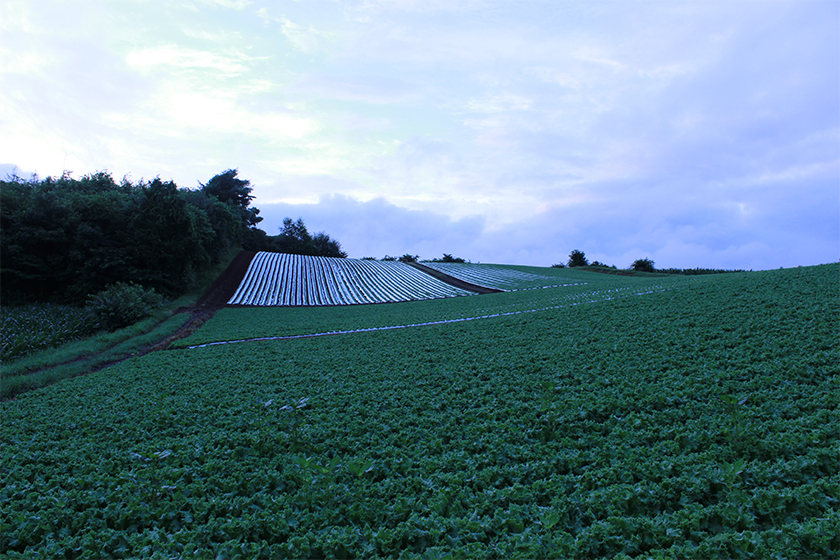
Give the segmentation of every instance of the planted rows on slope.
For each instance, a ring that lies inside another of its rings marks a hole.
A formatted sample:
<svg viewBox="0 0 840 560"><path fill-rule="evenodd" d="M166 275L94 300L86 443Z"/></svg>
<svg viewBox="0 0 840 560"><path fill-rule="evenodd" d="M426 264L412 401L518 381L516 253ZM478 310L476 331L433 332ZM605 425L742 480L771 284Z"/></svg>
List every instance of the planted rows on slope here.
<svg viewBox="0 0 840 560"><path fill-rule="evenodd" d="M228 303L234 305L271 306L327 306L408 301L474 295L472 292L449 285L400 262L386 262L259 252L254 258L238 289Z"/></svg>
<svg viewBox="0 0 840 560"><path fill-rule="evenodd" d="M602 283L594 290L584 282L560 289L534 291L523 290L469 298L407 302L394 306L326 308L301 308L289 307L229 308L221 310L202 328L187 338L175 342L174 347L194 347L228 342L261 341L275 339L419 327L476 320L492 319L496 317L538 312L648 295L685 286L690 282L683 278L665 282L637 281L614 284Z"/></svg>
<svg viewBox="0 0 840 560"><path fill-rule="evenodd" d="M640 559L835 558L840 547L838 440L838 265L706 278L642 297L610 299L591 305L418 329L153 353L0 404L0 474L0 549L9 558L114 557L376 558L636 558ZM223 310L241 315L366 315L371 312L556 296L551 289L366 308Z"/></svg>
<svg viewBox="0 0 840 560"><path fill-rule="evenodd" d="M568 278L527 272L508 266L466 263L446 263L424 262L423 265L463 281L483 287L508 291L515 290L548 287L558 287L578 284L573 280Z"/></svg>

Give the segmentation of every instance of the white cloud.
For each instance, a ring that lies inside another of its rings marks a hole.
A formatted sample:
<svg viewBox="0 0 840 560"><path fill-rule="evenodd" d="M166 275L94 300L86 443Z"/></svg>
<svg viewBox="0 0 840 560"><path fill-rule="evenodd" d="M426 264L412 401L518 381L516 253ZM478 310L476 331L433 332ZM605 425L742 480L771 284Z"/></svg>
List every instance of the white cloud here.
<svg viewBox="0 0 840 560"><path fill-rule="evenodd" d="M220 29L209 30L190 28L183 28L182 31L188 37L205 41L209 41L213 43L231 44L241 42L243 38L241 33L237 31L228 32Z"/></svg>
<svg viewBox="0 0 840 560"><path fill-rule="evenodd" d="M507 111L521 111L531 109L533 104L533 100L527 97L508 92L488 95L480 99L470 100L467 104L467 108L472 111L487 113L495 113Z"/></svg>
<svg viewBox="0 0 840 560"><path fill-rule="evenodd" d="M242 74L247 68L245 62L247 58L239 54L233 53L226 53L222 54L186 48L173 44L132 51L126 57L127 63L146 72L153 72L163 67L172 73L189 69L211 70L215 72L219 72L228 77L234 77Z"/></svg>
<svg viewBox="0 0 840 560"><path fill-rule="evenodd" d="M288 39L295 49L304 53L314 53L321 47L324 41L332 38L332 34L318 31L311 25L304 27L296 24L285 17L281 17L280 21L283 33Z"/></svg>
<svg viewBox="0 0 840 560"><path fill-rule="evenodd" d="M192 0L201 4L237 10L241 10L253 4L252 0Z"/></svg>
<svg viewBox="0 0 840 560"><path fill-rule="evenodd" d="M136 176L170 175L186 187L232 166L253 181L261 214L276 221L274 201L324 219L321 228L350 244L352 253L414 252L431 258L444 251L477 260L547 264L563 260L571 248L582 248L592 258L622 266L649 254L662 266L771 267L837 259L840 221L840 4L827 2L721 3L507 2L319 1L282 3L214 1L183 3L102 3L89 8L53 1L46 10L11 0L0 5L0 150L6 162L44 174L60 173L63 165L79 174L103 168ZM385 224L368 229L353 213ZM383 245L363 237L373 231Z"/></svg>

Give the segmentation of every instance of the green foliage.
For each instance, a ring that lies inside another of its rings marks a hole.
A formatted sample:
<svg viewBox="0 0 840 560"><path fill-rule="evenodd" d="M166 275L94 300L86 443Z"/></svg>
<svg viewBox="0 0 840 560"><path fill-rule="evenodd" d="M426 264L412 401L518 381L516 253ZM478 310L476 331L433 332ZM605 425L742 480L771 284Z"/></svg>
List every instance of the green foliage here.
<svg viewBox="0 0 840 560"><path fill-rule="evenodd" d="M615 269L615 265L608 265L604 263L602 263L596 260L597 261L593 261L588 265L594 267L610 268Z"/></svg>
<svg viewBox="0 0 840 560"><path fill-rule="evenodd" d="M287 216L283 222L280 235L272 237L264 235L252 236L245 245L246 250L275 252L300 255L345 258L348 254L342 250L339 242L330 238L325 232L317 232L314 236L309 232L301 217L296 222Z"/></svg>
<svg viewBox="0 0 840 560"><path fill-rule="evenodd" d="M98 330L100 326L96 316L90 308L44 303L38 303L15 307L0 307L0 361L6 362L24 357L36 351L56 346L74 340L78 340Z"/></svg>
<svg viewBox="0 0 840 560"><path fill-rule="evenodd" d="M418 262L419 258L419 255L411 255L407 253L399 257L386 254L380 261L392 262L397 261L405 263ZM373 257L367 257L364 259L377 260ZM434 260L430 262L442 262L444 261L438 260Z"/></svg>
<svg viewBox="0 0 840 560"><path fill-rule="evenodd" d="M207 184L201 184L201 192L208 197L216 199L237 209L248 226L254 226L264 218L258 216L260 210L248 207L254 198L251 194L250 181L237 178L238 169L229 169L215 176L209 180Z"/></svg>
<svg viewBox="0 0 840 560"><path fill-rule="evenodd" d="M161 289L164 293L177 294L183 291L183 287L193 285L201 271L209 267L213 262L212 258L214 234L206 213L188 204L173 182L163 182L156 178L151 184L141 186L142 195L130 222L132 241L130 245L136 270L132 280Z"/></svg>
<svg viewBox="0 0 840 560"><path fill-rule="evenodd" d="M40 301L82 304L88 296L116 282L138 282L171 296L179 295L190 289L201 275L221 258L230 248L243 242L249 230L249 213L229 199L225 202L201 192L180 189L171 181L155 180L133 184L126 179L117 184L107 172L99 172L76 180L66 174L59 178L25 181L18 178L0 182L0 288L4 305Z"/></svg>
<svg viewBox="0 0 840 560"><path fill-rule="evenodd" d="M719 269L697 268L684 269L674 268L668 268L666 269L658 269L657 272L669 274L692 276L714 274L745 272L747 271L740 269Z"/></svg>
<svg viewBox="0 0 840 560"><path fill-rule="evenodd" d="M154 289L147 289L140 285L121 283L117 283L90 297L87 304L99 324L105 329L113 330L130 325L147 316L163 303L163 297L155 292Z"/></svg>
<svg viewBox="0 0 840 560"><path fill-rule="evenodd" d="M315 249L315 256L343 258L347 258L347 253L342 250L339 242L330 238L325 232L318 232L313 237L312 244Z"/></svg>
<svg viewBox="0 0 840 560"><path fill-rule="evenodd" d="M647 272L654 272L655 270L654 266L655 262L648 258L638 259L632 263L631 268L636 271Z"/></svg>
<svg viewBox="0 0 840 560"><path fill-rule="evenodd" d="M454 257L450 254L444 253L442 258L437 259L433 259L428 262L445 263L466 263L465 259L458 257Z"/></svg>
<svg viewBox="0 0 840 560"><path fill-rule="evenodd" d="M11 363L3 363L0 373L0 398L11 398L26 392L53 384L62 380L89 373L106 365L129 358L146 349L149 345L157 343L183 326L190 315L185 313L170 315L163 309L153 315L123 329L110 333L99 333L94 336L78 341L66 343L54 348L47 349L19 359Z"/></svg>
<svg viewBox="0 0 840 560"><path fill-rule="evenodd" d="M589 264L584 252L576 249L570 253L569 258L567 264L570 268L575 267L579 267L586 266Z"/></svg>
<svg viewBox="0 0 840 560"><path fill-rule="evenodd" d="M431 322L454 320L551 307L564 308L616 298L635 297L635 294L680 286L689 279L677 277L633 280L610 275L596 274L579 269L563 269L493 265L471 265L479 267L501 268L531 274L541 279L540 284L526 279L507 288L522 290L493 295L474 296L402 303L398 305L372 305L329 307L281 308L275 307L250 307L245 314L237 309L222 309L198 331L188 338L175 342L179 346L187 346L219 341L255 338L266 336L290 336ZM560 289L549 288L534 290L529 288L559 284L575 283Z"/></svg>
<svg viewBox="0 0 840 560"><path fill-rule="evenodd" d="M828 266L737 275L655 279L674 289L621 298L616 290L654 286L654 279L607 276L572 269L556 273L593 278L593 285L575 287L578 305L445 325L152 353L0 404L3 425L0 548L10 558L72 557L455 558L832 558L840 548L837 382L840 266ZM432 320L456 304L452 313L548 306L568 289L548 289L386 306L368 306L398 320L403 313ZM305 310L287 310L262 324L263 334L293 328ZM335 321L373 322L375 314L362 306L337 309ZM734 415L748 442L736 457L724 432ZM323 326L331 320L326 310L312 310ZM251 309L230 309L246 321Z"/></svg>

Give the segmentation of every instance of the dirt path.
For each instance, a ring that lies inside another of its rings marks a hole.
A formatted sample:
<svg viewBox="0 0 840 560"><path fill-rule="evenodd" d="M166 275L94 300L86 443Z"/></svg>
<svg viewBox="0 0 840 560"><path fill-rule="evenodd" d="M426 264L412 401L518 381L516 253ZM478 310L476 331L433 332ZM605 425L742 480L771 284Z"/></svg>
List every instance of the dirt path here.
<svg viewBox="0 0 840 560"><path fill-rule="evenodd" d="M62 379L99 371L124 361L132 357L141 356L154 351L163 350L169 347L173 341L189 336L214 315L217 310L225 306L228 300L232 297L245 274L255 253L242 251L231 262L226 270L218 277L193 306L176 310L173 315L184 313L191 314L186 323L174 333L156 342L149 344L138 350L132 351L118 357L97 363L94 356L84 355L62 362L54 363L47 367L26 372L27 376L73 364L89 362L90 368ZM38 385L26 388L1 398L2 401L14 400L18 395L42 386ZM119 343L107 349L114 348Z"/></svg>
<svg viewBox="0 0 840 560"><path fill-rule="evenodd" d="M178 312L189 312L191 316L187 323L174 333L163 340L144 349L141 355L152 351L165 350L174 341L188 337L197 330L213 316L217 310L225 306L235 292L246 273L250 264L256 253L252 251L241 251L233 260L228 267L205 292L193 307L183 309Z"/></svg>

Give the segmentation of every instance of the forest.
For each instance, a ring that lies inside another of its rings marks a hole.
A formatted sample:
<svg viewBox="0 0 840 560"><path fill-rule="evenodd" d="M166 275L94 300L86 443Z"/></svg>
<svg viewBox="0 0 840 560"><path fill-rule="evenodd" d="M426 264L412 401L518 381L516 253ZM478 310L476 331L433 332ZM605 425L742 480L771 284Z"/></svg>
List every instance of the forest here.
<svg viewBox="0 0 840 560"><path fill-rule="evenodd" d="M136 283L170 298L180 295L195 285L202 274L235 248L289 252L319 256L346 257L338 242L323 233L309 234L302 219L287 218L279 235L271 236L256 227L261 220L258 209L253 207L250 182L239 177L237 169L230 169L215 176L197 189L180 188L172 181L154 180L133 182L124 177L119 183L108 172L102 171L74 179L67 173L59 177L23 179L12 175L0 182L0 293L4 306L39 301L82 305L91 295L118 283Z"/></svg>

